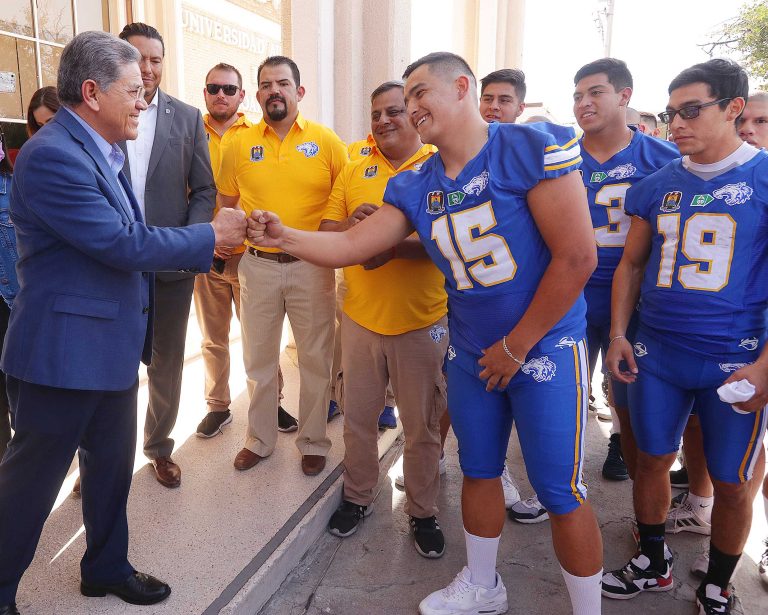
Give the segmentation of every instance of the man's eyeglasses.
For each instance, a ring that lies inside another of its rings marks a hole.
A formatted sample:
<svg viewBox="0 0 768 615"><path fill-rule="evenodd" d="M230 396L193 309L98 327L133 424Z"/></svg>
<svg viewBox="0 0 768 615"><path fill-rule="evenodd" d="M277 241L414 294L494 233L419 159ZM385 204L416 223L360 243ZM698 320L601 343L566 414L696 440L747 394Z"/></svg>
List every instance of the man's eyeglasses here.
<svg viewBox="0 0 768 615"><path fill-rule="evenodd" d="M701 109L718 104L723 102L732 100L732 96L731 98L724 98L697 105L690 105L677 110L673 109L658 114L659 119L666 124L670 124L678 113L682 120L694 119L699 116Z"/></svg>
<svg viewBox="0 0 768 615"><path fill-rule="evenodd" d="M132 89L127 90L127 93L131 95L134 100L138 100L143 99L146 92L145 88L143 86L139 86L139 87Z"/></svg>
<svg viewBox="0 0 768 615"><path fill-rule="evenodd" d="M223 90L224 94L228 96L234 96L238 91L240 89L239 86L229 84L225 85L213 84L206 84L206 91L211 95L216 95L221 90Z"/></svg>

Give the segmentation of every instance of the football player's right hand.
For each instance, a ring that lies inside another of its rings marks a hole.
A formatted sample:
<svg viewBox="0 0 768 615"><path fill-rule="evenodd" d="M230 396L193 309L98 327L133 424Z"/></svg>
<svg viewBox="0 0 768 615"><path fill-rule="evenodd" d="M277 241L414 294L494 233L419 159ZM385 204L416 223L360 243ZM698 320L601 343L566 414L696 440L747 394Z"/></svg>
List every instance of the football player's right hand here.
<svg viewBox="0 0 768 615"><path fill-rule="evenodd" d="M614 340L609 345L605 358L605 365L607 372L613 379L627 384L635 382L638 371L633 352L632 346L626 338L622 337ZM620 364L623 360L626 364L628 370L622 370Z"/></svg>
<svg viewBox="0 0 768 615"><path fill-rule="evenodd" d="M763 409L768 403L768 365L763 361L759 360L756 362L745 366L732 373L724 382L724 384L741 380L746 380L752 384L755 388L755 393L752 398L744 402L734 404L735 407L745 412L757 412Z"/></svg>

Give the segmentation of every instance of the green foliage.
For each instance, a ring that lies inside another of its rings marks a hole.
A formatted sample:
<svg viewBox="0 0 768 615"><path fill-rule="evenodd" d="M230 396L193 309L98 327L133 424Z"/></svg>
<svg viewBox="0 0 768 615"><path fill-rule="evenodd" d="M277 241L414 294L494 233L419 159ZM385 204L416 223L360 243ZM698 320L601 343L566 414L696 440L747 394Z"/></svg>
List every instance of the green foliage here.
<svg viewBox="0 0 768 615"><path fill-rule="evenodd" d="M742 56L743 66L755 77L763 82L768 81L768 0L755 0L744 5L741 9L739 15L725 26L723 32Z"/></svg>

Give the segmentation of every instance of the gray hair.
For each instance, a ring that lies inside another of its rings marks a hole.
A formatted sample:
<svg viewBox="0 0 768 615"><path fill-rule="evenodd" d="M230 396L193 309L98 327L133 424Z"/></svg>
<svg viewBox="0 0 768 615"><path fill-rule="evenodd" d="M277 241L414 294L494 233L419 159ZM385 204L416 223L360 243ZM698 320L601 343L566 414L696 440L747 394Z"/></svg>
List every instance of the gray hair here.
<svg viewBox="0 0 768 615"><path fill-rule="evenodd" d="M76 35L64 48L60 61L57 80L58 97L62 105L75 106L83 102L81 87L86 80L94 80L101 89L106 91L119 77L121 67L140 60L141 54L135 47L111 34L98 31L88 31Z"/></svg>

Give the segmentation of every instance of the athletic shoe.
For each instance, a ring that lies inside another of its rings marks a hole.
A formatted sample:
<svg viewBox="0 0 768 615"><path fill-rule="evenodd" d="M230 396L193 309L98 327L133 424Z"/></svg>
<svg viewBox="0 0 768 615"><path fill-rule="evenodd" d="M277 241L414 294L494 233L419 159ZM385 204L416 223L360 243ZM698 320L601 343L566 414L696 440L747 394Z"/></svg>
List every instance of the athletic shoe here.
<svg viewBox="0 0 768 615"><path fill-rule="evenodd" d="M222 427L232 422L233 418L229 409L223 412L213 412L209 411L197 427L196 436L202 438L211 438L222 432Z"/></svg>
<svg viewBox="0 0 768 615"><path fill-rule="evenodd" d="M691 573L695 576L703 579L706 575L709 565L709 551L707 546L707 550L699 554L694 560L691 566Z"/></svg>
<svg viewBox="0 0 768 615"><path fill-rule="evenodd" d="M668 512L665 527L666 533L678 533L686 531L704 535L711 535L711 523L707 521L698 515L690 501L687 499L681 506L672 509Z"/></svg>
<svg viewBox="0 0 768 615"><path fill-rule="evenodd" d="M732 587L727 588L732 591L725 590L714 584L708 584L704 587L700 586L696 592L696 603L699 608L699 615L721 615L730 613L734 603L734 599Z"/></svg>
<svg viewBox="0 0 768 615"><path fill-rule="evenodd" d="M675 496L671 499L670 506L670 510L681 506L685 503L688 497L688 491L684 491L679 494Z"/></svg>
<svg viewBox="0 0 768 615"><path fill-rule="evenodd" d="M292 432L298 430L298 421L281 406L278 407L278 431L283 432Z"/></svg>
<svg viewBox="0 0 768 615"><path fill-rule="evenodd" d="M652 591L656 592L672 590L674 584L672 574L672 566L667 562L665 572L661 574L649 567L651 561L643 554L638 552L623 568L604 574L602 580L602 596L614 599L630 599L644 591Z"/></svg>
<svg viewBox="0 0 768 615"><path fill-rule="evenodd" d="M419 604L419 615L470 615L474 614L493 615L499 615L507 612L508 606L506 589L499 574L496 572L496 584L494 588L490 589L471 583L471 575L468 568L464 567L447 587L430 594Z"/></svg>
<svg viewBox="0 0 768 615"><path fill-rule="evenodd" d="M446 474L446 465L445 452L441 450L441 454L439 460L439 474L442 475ZM395 485L401 488L405 489L405 478L403 473L399 473L395 479Z"/></svg>
<svg viewBox="0 0 768 615"><path fill-rule="evenodd" d="M433 559L441 557L444 553L445 549L445 541L443 533L435 517L433 516L426 518L418 518L410 516L410 525L414 535L414 542L417 552L424 557Z"/></svg>
<svg viewBox="0 0 768 615"><path fill-rule="evenodd" d="M527 499L517 502L507 511L509 518L520 523L527 524L533 524L542 522L548 520L549 516L546 510L541 504L535 495Z"/></svg>
<svg viewBox="0 0 768 615"><path fill-rule="evenodd" d="M602 476L606 479L616 481L623 481L629 479L628 470L624 460L621 448L620 434L616 433L610 436L607 456L604 462L602 470Z"/></svg>
<svg viewBox="0 0 768 615"><path fill-rule="evenodd" d="M515 504L521 501L520 493L510 474L506 463L505 462L501 478L506 510L509 509Z"/></svg>
<svg viewBox="0 0 768 615"><path fill-rule="evenodd" d="M328 531L332 534L341 537L346 537L355 533L361 520L372 513L372 506L366 506L358 505L346 500L342 500L341 504L332 516L329 522Z"/></svg>
<svg viewBox="0 0 768 615"><path fill-rule="evenodd" d="M396 429L397 425L397 420L394 414L394 408L390 406L385 406L382 412L379 417L378 422L378 428L381 430L392 429Z"/></svg>
<svg viewBox="0 0 768 615"><path fill-rule="evenodd" d="M679 489L687 489L689 486L689 481L688 472L686 467L681 467L680 469L669 472L671 487Z"/></svg>
<svg viewBox="0 0 768 615"><path fill-rule="evenodd" d="M340 410L337 402L333 400L330 400L329 405L327 420L329 422L336 416L340 414Z"/></svg>
<svg viewBox="0 0 768 615"><path fill-rule="evenodd" d="M589 410L590 411L594 413L597 412L596 400L593 394L591 393L590 392L588 404Z"/></svg>
<svg viewBox="0 0 768 615"><path fill-rule="evenodd" d="M761 577L764 582L768 583L768 537L764 542L766 549L762 555L761 559L758 566L758 570Z"/></svg>

